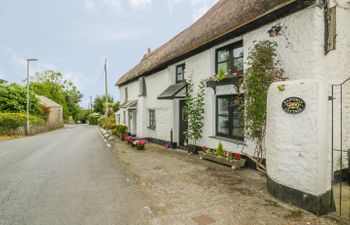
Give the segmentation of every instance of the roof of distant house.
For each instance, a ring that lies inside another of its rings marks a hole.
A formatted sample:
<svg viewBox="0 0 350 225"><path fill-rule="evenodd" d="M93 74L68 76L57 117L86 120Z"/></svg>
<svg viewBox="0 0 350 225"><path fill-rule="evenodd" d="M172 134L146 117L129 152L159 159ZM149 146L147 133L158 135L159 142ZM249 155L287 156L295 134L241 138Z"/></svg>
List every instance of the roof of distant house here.
<svg viewBox="0 0 350 225"><path fill-rule="evenodd" d="M58 107L62 107L61 105L50 99L44 96L37 96L39 99L40 103L46 106L46 107L53 108Z"/></svg>
<svg viewBox="0 0 350 225"><path fill-rule="evenodd" d="M208 12L193 24L168 42L156 50L145 55L137 65L125 74L117 81L116 85L122 85L143 76L148 75L161 70L174 63L192 55L196 51L202 51L209 48L211 43L213 43L222 37L230 33L234 32L251 23L278 10L290 5L299 6L307 3L298 3L301 1L292 0L219 0ZM257 22L257 26L262 25L261 23ZM274 17L269 20L277 19Z"/></svg>

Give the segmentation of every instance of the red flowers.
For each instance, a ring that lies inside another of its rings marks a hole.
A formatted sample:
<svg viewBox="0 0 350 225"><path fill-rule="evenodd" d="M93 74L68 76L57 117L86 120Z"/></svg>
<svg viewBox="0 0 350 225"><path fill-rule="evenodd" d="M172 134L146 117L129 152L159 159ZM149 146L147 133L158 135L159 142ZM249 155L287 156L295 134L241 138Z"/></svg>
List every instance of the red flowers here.
<svg viewBox="0 0 350 225"><path fill-rule="evenodd" d="M241 158L241 154L239 153L235 153L233 156L234 159L236 160L240 160Z"/></svg>

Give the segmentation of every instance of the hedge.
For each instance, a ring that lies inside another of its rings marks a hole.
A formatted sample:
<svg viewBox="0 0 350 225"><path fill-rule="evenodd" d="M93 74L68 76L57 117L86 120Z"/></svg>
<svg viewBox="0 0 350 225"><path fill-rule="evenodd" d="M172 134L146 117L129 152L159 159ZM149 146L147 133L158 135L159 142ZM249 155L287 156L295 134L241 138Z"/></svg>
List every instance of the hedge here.
<svg viewBox="0 0 350 225"><path fill-rule="evenodd" d="M0 113L0 133L4 133L10 130L16 129L20 127L25 127L26 121L26 114L24 113ZM30 116L30 126L46 125L47 122L41 118L36 116Z"/></svg>
<svg viewBox="0 0 350 225"><path fill-rule="evenodd" d="M88 118L89 124L92 125L98 125L99 123L100 116L94 116L90 115Z"/></svg>

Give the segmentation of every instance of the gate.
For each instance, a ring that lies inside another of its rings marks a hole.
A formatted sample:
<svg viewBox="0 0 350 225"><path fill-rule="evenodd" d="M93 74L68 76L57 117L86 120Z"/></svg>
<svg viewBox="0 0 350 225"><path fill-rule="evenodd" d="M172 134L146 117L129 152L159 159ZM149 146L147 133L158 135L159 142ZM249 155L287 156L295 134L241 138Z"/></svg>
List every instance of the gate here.
<svg viewBox="0 0 350 225"><path fill-rule="evenodd" d="M332 167L332 199L332 206L335 210L335 214L343 219L350 221L350 174L349 170L350 160L350 78L340 84L332 85L332 95L330 99L332 102Z"/></svg>

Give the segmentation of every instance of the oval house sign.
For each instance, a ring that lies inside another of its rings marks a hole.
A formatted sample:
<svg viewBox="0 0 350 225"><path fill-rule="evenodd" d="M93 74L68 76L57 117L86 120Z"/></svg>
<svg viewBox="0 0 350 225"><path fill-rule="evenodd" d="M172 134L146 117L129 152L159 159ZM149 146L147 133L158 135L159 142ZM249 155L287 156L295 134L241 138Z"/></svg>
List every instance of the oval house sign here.
<svg viewBox="0 0 350 225"><path fill-rule="evenodd" d="M306 104L304 100L298 97L290 97L286 99L285 99L282 104L282 108L286 113L293 114L298 114L304 111L306 107Z"/></svg>

